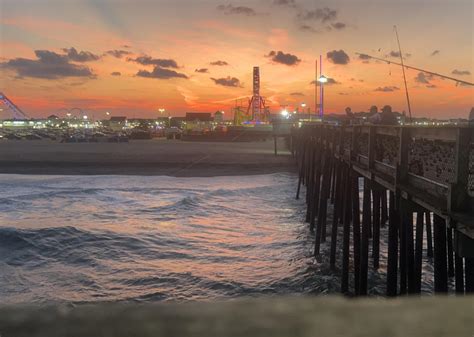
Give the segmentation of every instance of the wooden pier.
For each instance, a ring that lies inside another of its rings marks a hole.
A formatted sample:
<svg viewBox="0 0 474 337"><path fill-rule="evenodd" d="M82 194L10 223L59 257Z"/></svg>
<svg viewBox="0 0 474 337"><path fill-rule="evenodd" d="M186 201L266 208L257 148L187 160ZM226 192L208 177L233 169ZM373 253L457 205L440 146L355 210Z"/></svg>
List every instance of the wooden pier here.
<svg viewBox="0 0 474 337"><path fill-rule="evenodd" d="M331 267L336 268L336 258L341 268L341 293L366 296L368 289L368 268L379 270L381 228L388 226L386 296L421 293L423 247L434 266L434 293L447 293L450 280L454 280L456 294L474 293L474 127L429 127L361 125L345 126L336 126L324 124L307 124L293 131L291 144L293 153L298 163L299 175L296 198L300 197L302 185L306 190L305 196L307 205L306 220L315 235L314 253L317 258L329 258ZM330 246L329 257L322 256L320 247L327 239ZM328 223L328 213L332 209L332 222ZM342 257L336 254L342 247Z"/></svg>

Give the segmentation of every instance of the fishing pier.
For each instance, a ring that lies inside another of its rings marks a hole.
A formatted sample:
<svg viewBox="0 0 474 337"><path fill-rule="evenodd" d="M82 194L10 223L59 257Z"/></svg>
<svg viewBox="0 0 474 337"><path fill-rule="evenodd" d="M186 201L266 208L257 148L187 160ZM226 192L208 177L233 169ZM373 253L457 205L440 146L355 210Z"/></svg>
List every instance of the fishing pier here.
<svg viewBox="0 0 474 337"><path fill-rule="evenodd" d="M296 198L300 198L302 188L306 189L306 221L315 234L314 253L317 258L329 258L331 268L341 267L341 292L346 294L367 295L369 267L375 270L380 268L381 228L386 227L388 232L386 281L386 296L421 293L423 249L434 262L434 293L447 293L451 282L455 284L455 293L461 294L474 292L474 127L428 127L365 125L335 126L324 124L309 123L292 132L292 152L298 164L299 174ZM321 244L327 241L330 246L330 256L321 256ZM332 212L332 221L328 221L328 212ZM342 247L342 256L336 254Z"/></svg>

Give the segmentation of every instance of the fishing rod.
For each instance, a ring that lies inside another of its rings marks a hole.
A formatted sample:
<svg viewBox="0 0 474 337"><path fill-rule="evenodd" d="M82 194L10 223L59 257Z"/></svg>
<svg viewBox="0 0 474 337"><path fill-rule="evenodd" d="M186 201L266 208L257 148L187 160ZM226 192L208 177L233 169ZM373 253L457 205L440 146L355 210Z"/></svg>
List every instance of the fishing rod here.
<svg viewBox="0 0 474 337"><path fill-rule="evenodd" d="M399 54L401 62L403 74L404 83L406 95L407 102L409 113L410 122L412 122L412 114L410 101L407 83L405 71L403 55L400 44L400 42L397 27L398 26L394 26L394 28L396 35L399 50Z"/></svg>
<svg viewBox="0 0 474 337"><path fill-rule="evenodd" d="M405 68L415 70L432 75L440 77L446 79L454 81L458 83L470 86L474 86L474 83L473 83L458 79L448 76L433 72L422 69L404 64L399 63L388 60L362 53L356 53L356 55L359 55L365 57L363 58L368 58L378 60L384 62L388 64L393 64L401 66Z"/></svg>

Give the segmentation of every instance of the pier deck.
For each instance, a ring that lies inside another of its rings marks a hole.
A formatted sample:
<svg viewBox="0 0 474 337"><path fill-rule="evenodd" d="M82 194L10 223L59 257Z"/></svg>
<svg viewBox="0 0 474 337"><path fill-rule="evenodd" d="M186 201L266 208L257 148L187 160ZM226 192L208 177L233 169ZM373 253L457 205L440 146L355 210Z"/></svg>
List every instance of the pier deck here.
<svg viewBox="0 0 474 337"><path fill-rule="evenodd" d="M420 292L421 264L424 230L426 230L429 254L434 257L435 292L448 292L448 277L455 277L457 293L474 292L474 128L464 127L405 127L361 125L340 127L321 124L309 124L294 132L292 144L299 168L298 198L301 184L306 185L307 221L315 232L315 255L319 256L320 244L326 240L326 218L329 201L334 204L334 222L327 232L331 234L331 265L335 266L338 227L343 226L342 293L349 293L349 266L351 253L353 257L354 281L354 294L366 295L369 256L369 244L372 244L373 269L379 269L380 228L388 222L389 230L387 280L387 295L392 296L399 294ZM364 186L362 201L359 196L359 184L363 181Z"/></svg>

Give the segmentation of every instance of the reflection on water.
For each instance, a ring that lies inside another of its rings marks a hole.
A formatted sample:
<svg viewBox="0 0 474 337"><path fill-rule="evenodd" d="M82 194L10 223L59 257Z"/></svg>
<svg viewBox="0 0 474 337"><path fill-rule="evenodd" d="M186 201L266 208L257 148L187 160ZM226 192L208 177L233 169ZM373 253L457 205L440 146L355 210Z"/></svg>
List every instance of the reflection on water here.
<svg viewBox="0 0 474 337"><path fill-rule="evenodd" d="M209 299L262 294L302 293L324 289L337 289L338 284L331 275L315 277L311 235L302 220L304 216L303 202L294 200L295 176L283 174L255 176L198 178L111 176L22 176L0 175L2 193L0 200L0 301L4 303L35 302L67 302L133 300L186 300Z"/></svg>
<svg viewBox="0 0 474 337"><path fill-rule="evenodd" d="M193 178L115 176L34 176L0 175L1 196L0 203L0 303L30 303L114 301L207 300L248 296L281 294L338 293L340 288L340 266L333 271L329 267L329 239L321 246L321 257L316 261L312 256L314 239L303 219L305 215L304 199L294 200L296 177L288 173L256 176ZM385 275L387 256L387 227L381 228L380 267L378 271L369 268L368 294L383 295L385 291ZM433 267L431 259L423 258L422 292L431 292L433 287ZM338 244L337 264L341 263L342 251ZM332 224L331 213L329 209L328 226ZM340 226L338 240L342 240L342 230Z"/></svg>

